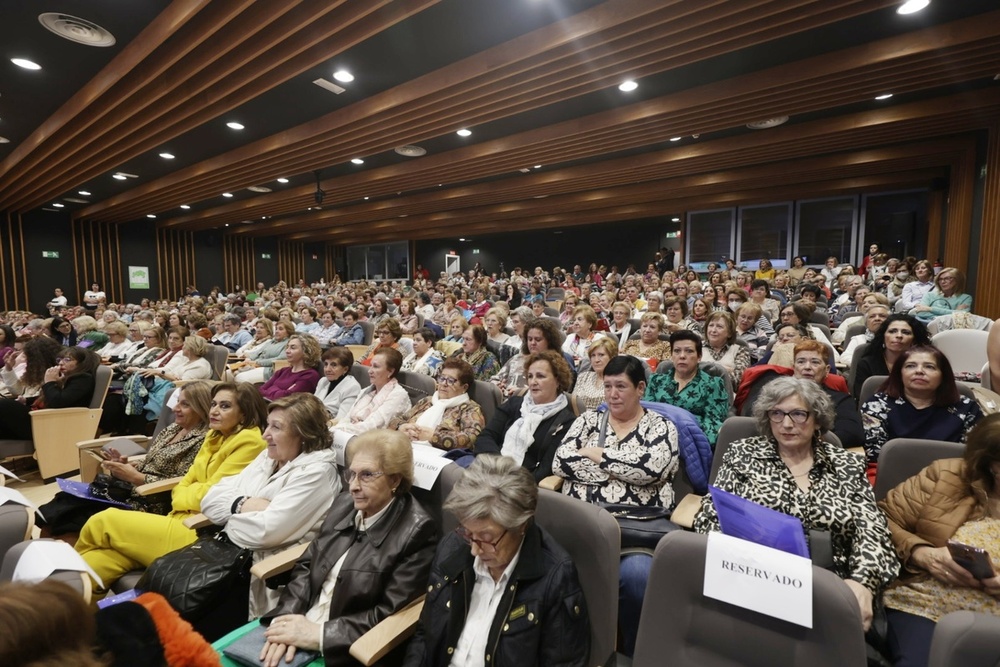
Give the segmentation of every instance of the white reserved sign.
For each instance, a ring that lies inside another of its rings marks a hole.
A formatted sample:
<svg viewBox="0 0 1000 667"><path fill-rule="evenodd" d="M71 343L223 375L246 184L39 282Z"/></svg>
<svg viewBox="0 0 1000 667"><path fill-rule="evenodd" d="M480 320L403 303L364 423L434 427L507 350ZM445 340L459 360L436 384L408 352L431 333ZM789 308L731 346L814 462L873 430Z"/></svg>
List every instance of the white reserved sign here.
<svg viewBox="0 0 1000 667"><path fill-rule="evenodd" d="M442 469L453 462L444 457L445 451L426 445L413 444L413 446L414 464L414 485L421 489L428 490L432 488Z"/></svg>
<svg viewBox="0 0 1000 667"><path fill-rule="evenodd" d="M102 580L96 573L70 545L60 540L39 539L31 541L21 554L12 577L12 581L38 582L46 578L56 571L65 570L85 572L95 580L100 588L104 587Z"/></svg>
<svg viewBox="0 0 1000 667"><path fill-rule="evenodd" d="M813 595L812 564L809 559L716 532L708 533L703 592L705 596L809 628L813 628Z"/></svg>
<svg viewBox="0 0 1000 667"><path fill-rule="evenodd" d="M339 466L345 467L345 453L347 444L355 435L355 434L339 429L332 430L333 442L332 447L336 455L336 461Z"/></svg>

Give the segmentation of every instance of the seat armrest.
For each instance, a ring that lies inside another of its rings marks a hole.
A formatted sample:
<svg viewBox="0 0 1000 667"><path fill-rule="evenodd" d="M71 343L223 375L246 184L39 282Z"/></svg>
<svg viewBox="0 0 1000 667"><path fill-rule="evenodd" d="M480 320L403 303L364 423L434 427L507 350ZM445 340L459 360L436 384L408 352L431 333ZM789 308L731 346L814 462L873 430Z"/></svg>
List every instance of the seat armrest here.
<svg viewBox="0 0 1000 667"><path fill-rule="evenodd" d="M544 489L560 492L564 481L561 477L550 475L539 482L537 487Z"/></svg>
<svg viewBox="0 0 1000 667"><path fill-rule="evenodd" d="M202 513L198 513L188 517L182 522L185 527L195 530L207 527L214 525L212 521Z"/></svg>
<svg viewBox="0 0 1000 667"><path fill-rule="evenodd" d="M700 508L702 496L695 494L687 494L676 506L670 518L671 521L687 529L692 529L694 518Z"/></svg>
<svg viewBox="0 0 1000 667"><path fill-rule="evenodd" d="M276 554L265 558L253 565L250 571L253 576L259 579L264 580L291 570L295 563L305 552L309 545L309 542L292 546Z"/></svg>
<svg viewBox="0 0 1000 667"><path fill-rule="evenodd" d="M423 595L404 608L380 622L355 641L349 649L350 655L367 667L377 662L411 636L414 632L424 604Z"/></svg>
<svg viewBox="0 0 1000 667"><path fill-rule="evenodd" d="M133 490L137 495L144 496L152 495L172 490L183 478L181 477L169 478L138 486Z"/></svg>
<svg viewBox="0 0 1000 667"><path fill-rule="evenodd" d="M96 450L113 441L125 438L133 441L140 445L144 445L148 443L150 438L143 435L125 435L123 436L110 436L87 440L79 441L76 446L81 450Z"/></svg>

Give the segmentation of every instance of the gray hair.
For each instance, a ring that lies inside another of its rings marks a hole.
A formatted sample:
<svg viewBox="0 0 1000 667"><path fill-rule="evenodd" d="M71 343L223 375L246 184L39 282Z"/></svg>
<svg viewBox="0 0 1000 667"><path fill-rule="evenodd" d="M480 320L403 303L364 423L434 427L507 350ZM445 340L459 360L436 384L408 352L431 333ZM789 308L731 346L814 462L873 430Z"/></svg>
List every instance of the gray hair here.
<svg viewBox="0 0 1000 667"><path fill-rule="evenodd" d="M478 519L489 519L508 530L516 529L526 524L534 515L537 502L537 487L532 474L509 457L494 455L482 455L477 457L454 488L444 504L444 509L453 513L460 522Z"/></svg>
<svg viewBox="0 0 1000 667"><path fill-rule="evenodd" d="M237 326L241 326L243 321L237 314L229 313L223 317L223 322L228 323L236 324Z"/></svg>
<svg viewBox="0 0 1000 667"><path fill-rule="evenodd" d="M516 308L511 312L511 316L516 315L520 318L523 322L534 318L534 314L531 308L523 305Z"/></svg>
<svg viewBox="0 0 1000 667"><path fill-rule="evenodd" d="M834 422L834 409L832 401L817 383L809 380L783 377L771 381L766 384L753 405L752 414L760 434L770 438L771 432L771 423L767 413L784 400L793 396L799 397L813 414L818 428L824 432L832 429Z"/></svg>

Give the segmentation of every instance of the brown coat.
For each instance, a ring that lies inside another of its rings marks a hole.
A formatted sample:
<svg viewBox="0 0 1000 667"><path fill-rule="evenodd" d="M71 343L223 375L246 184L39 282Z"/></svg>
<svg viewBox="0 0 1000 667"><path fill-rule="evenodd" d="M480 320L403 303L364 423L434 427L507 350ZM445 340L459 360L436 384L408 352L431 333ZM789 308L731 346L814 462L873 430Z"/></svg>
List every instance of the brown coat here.
<svg viewBox="0 0 1000 667"><path fill-rule="evenodd" d="M459 448L471 448L479 434L485 426L485 419L479 404L472 400L446 409L441 421L435 429L429 443L436 448L447 450ZM403 424L414 422L427 410L432 406L432 397L425 397L419 401L407 412L392 419L388 425L389 429L397 430Z"/></svg>

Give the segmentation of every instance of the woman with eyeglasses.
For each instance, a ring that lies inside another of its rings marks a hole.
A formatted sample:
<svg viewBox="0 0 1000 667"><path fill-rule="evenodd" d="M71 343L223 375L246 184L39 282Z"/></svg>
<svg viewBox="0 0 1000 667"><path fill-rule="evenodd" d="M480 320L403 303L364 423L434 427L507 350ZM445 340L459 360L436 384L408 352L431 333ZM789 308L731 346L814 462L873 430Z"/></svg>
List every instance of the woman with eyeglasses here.
<svg viewBox="0 0 1000 667"><path fill-rule="evenodd" d="M958 312L971 313L973 299L970 294L964 293L965 283L965 275L956 268L948 267L939 272L934 281L934 287L924 295L920 303L911 309L910 313L923 322L927 323L939 316L952 314Z"/></svg>
<svg viewBox="0 0 1000 667"><path fill-rule="evenodd" d="M831 535L833 564L830 569L844 580L856 599L864 629L869 629L873 614L873 601L896 576L898 565L885 517L876 506L872 487L865 475L865 464L860 456L821 440L820 434L833 428L834 411L831 399L814 381L802 379L779 378L767 383L752 408L759 435L734 442L727 448L714 487L800 519L804 530L828 531ZM693 528L701 534L720 530L718 517L711 495L705 495Z"/></svg>
<svg viewBox="0 0 1000 667"><path fill-rule="evenodd" d="M574 564L563 548L534 521L538 491L533 476L507 456L479 456L456 484L443 507L457 517L460 527L442 540L435 555L419 625L407 651L404 667L428 667L483 664L493 667L529 667L545 665L584 667L589 659L590 632L587 608Z"/></svg>
<svg viewBox="0 0 1000 667"><path fill-rule="evenodd" d="M410 494L414 479L412 445L402 433L382 429L368 432L351 441L347 448L344 483L350 490L334 499L317 536L296 564L275 608L219 643L229 644L263 624L265 641L260 657L263 667L279 667L301 650L321 653L325 665L354 665L348 652L352 643L376 624L404 607L424 591L439 532L432 517Z"/></svg>
<svg viewBox="0 0 1000 667"><path fill-rule="evenodd" d="M382 349L392 349L400 351L400 345L399 341L402 335L401 327L398 320L388 317L375 326L375 339L362 356L358 363L365 366L369 366L376 352Z"/></svg>
<svg viewBox="0 0 1000 667"><path fill-rule="evenodd" d="M472 367L462 359L449 358L442 363L436 377L437 389L433 395L422 399L405 413L393 419L388 427L402 432L415 444L423 444L446 450L471 447L486 423L480 405L470 399L468 391L475 381Z"/></svg>

